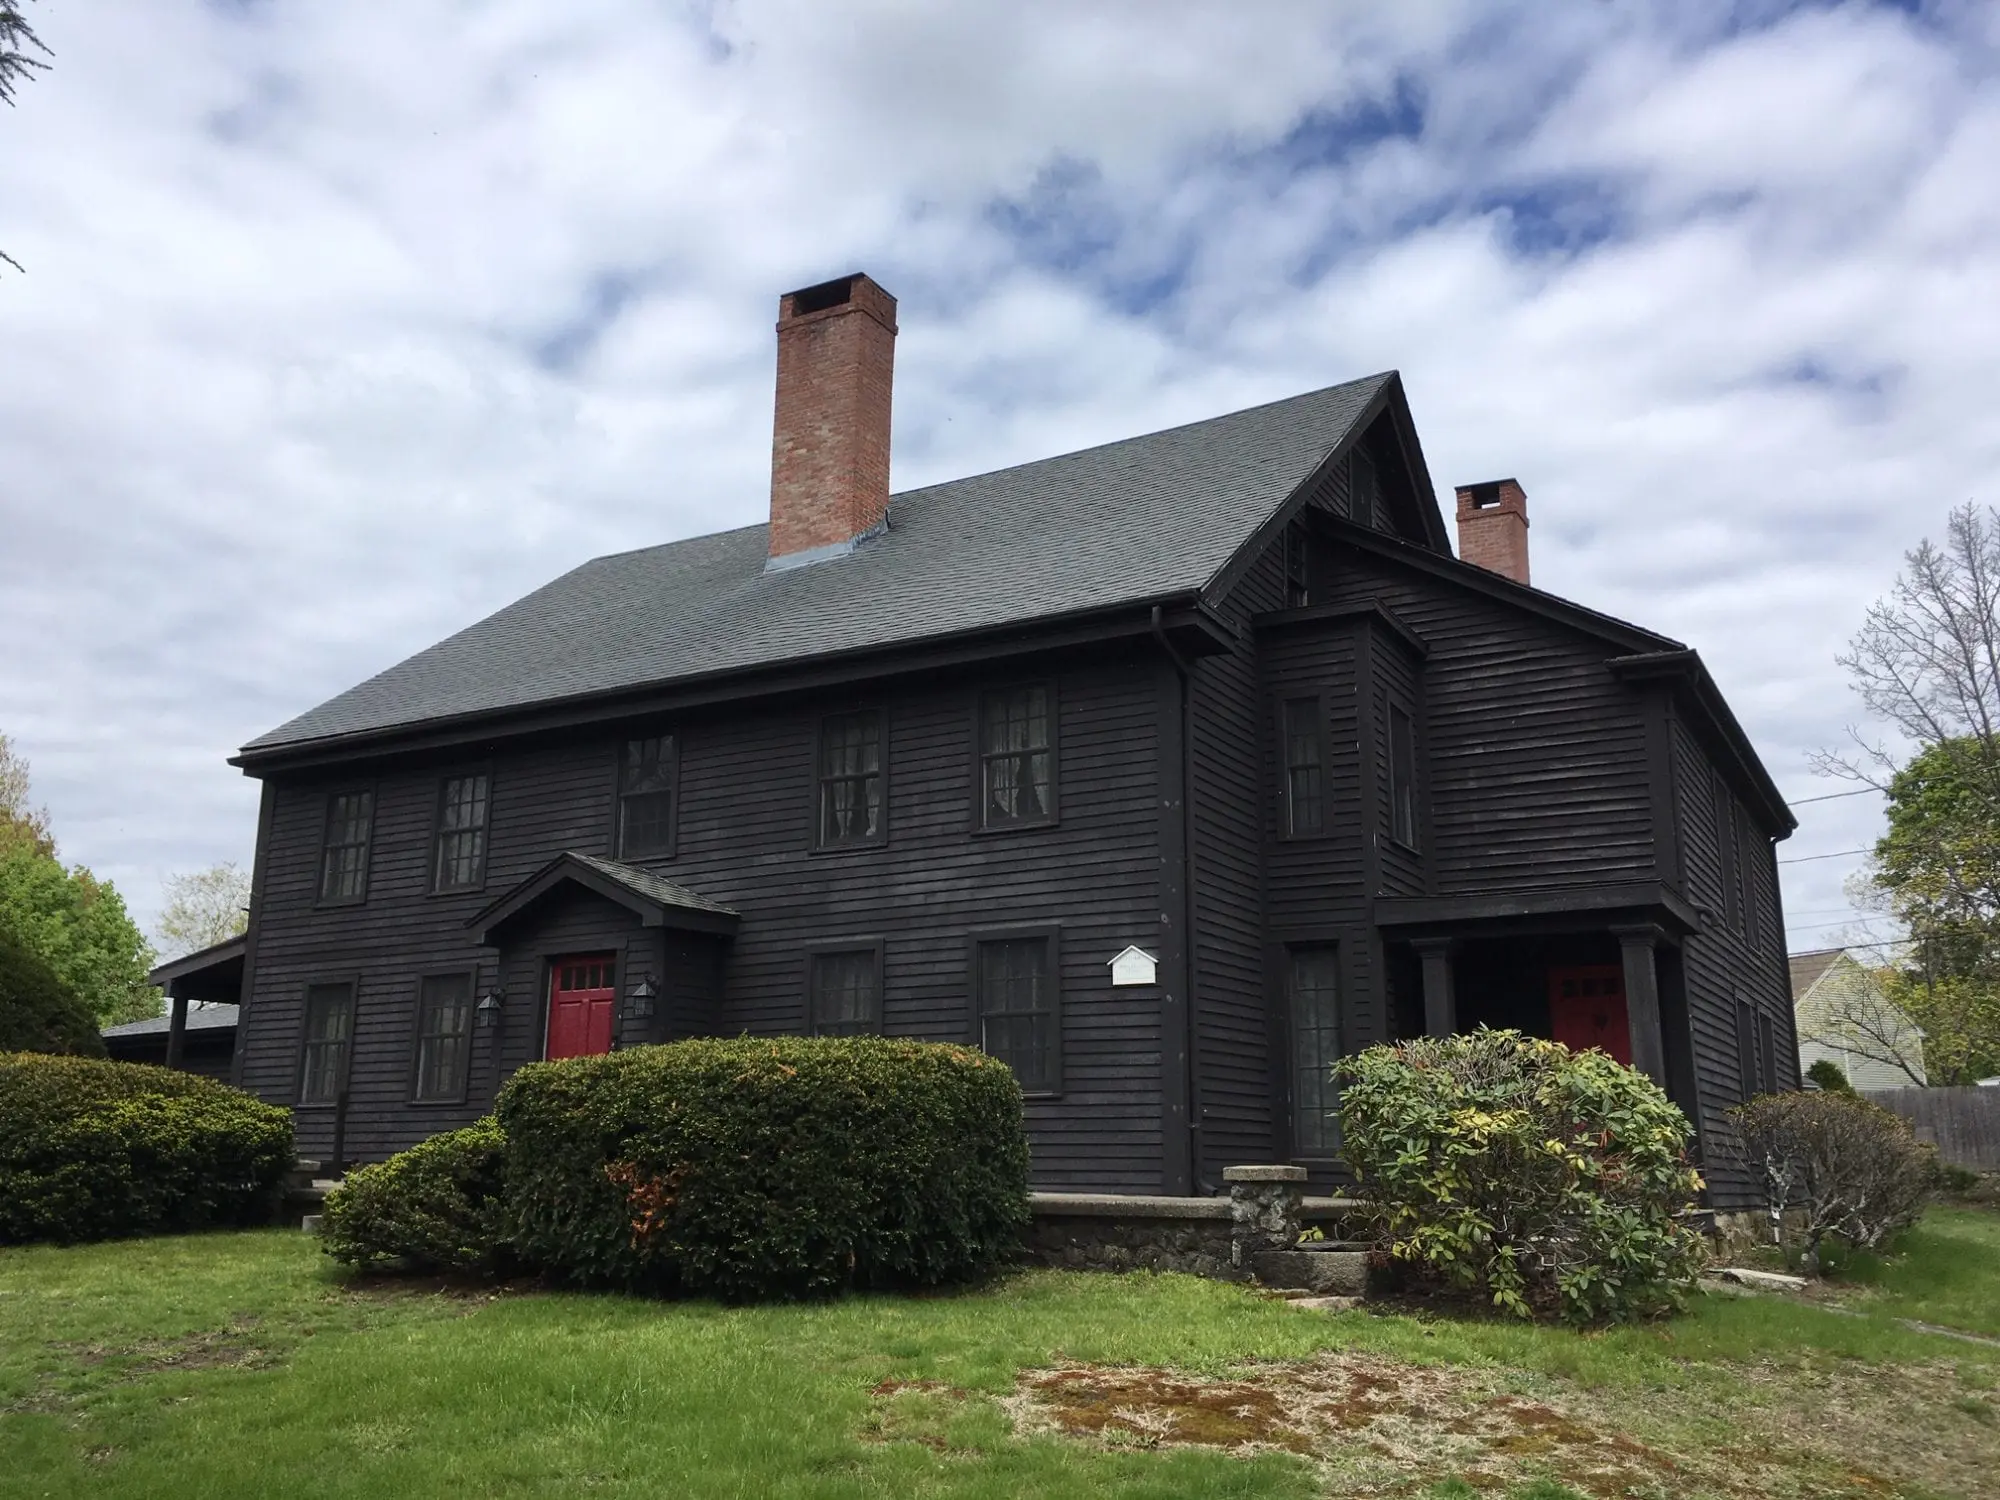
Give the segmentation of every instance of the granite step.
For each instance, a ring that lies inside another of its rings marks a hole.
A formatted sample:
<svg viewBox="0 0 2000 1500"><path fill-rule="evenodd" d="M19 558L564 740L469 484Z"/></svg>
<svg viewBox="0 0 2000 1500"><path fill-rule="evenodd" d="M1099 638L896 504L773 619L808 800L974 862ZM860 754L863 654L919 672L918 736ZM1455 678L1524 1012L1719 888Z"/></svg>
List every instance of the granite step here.
<svg viewBox="0 0 2000 1500"><path fill-rule="evenodd" d="M1368 1281L1368 1256L1365 1251L1350 1249L1327 1249L1309 1246L1294 1250L1260 1251L1251 1257L1250 1271L1267 1287L1302 1290L1317 1296L1333 1295L1355 1297L1366 1296Z"/></svg>

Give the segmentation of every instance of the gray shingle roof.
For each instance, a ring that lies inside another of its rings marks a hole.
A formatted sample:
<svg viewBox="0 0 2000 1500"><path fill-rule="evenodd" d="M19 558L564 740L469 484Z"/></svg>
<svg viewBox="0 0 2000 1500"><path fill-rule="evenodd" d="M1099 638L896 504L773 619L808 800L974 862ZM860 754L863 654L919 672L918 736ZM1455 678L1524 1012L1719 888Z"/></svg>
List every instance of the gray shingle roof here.
<svg viewBox="0 0 2000 1500"><path fill-rule="evenodd" d="M187 1029L193 1031L232 1028L238 1024L239 1007L231 1003L189 1007L186 1023ZM169 1031L171 1018L169 1013L156 1017L104 1027L101 1031L102 1036L110 1038L150 1035L164 1035Z"/></svg>
<svg viewBox="0 0 2000 1500"><path fill-rule="evenodd" d="M248 743L251 752L566 699L1188 595L1205 586L1347 434L1394 375L1382 374L1170 430L898 495L892 499L889 529L844 558L766 574L766 527L759 525L592 560L486 619Z"/></svg>
<svg viewBox="0 0 2000 1500"><path fill-rule="evenodd" d="M567 851L568 858L589 867L618 882L642 897L659 905L711 912L729 916L738 916L736 909L706 897L644 869L576 851Z"/></svg>

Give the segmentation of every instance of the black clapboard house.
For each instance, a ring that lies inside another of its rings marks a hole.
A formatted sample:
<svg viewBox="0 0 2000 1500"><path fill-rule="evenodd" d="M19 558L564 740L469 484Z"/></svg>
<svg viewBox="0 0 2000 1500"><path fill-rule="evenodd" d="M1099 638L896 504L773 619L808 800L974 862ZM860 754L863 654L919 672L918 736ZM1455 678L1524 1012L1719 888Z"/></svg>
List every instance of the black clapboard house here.
<svg viewBox="0 0 2000 1500"><path fill-rule="evenodd" d="M245 746L234 762L263 786L234 1076L296 1110L302 1151L328 1151L341 1096L347 1154L372 1159L482 1114L508 1073L530 1061L694 1035L871 1032L979 1044L1012 1064L1026 1090L1038 1186L1199 1194L1230 1164L1294 1159L1331 1181L1338 1146L1329 1062L1381 1039L1499 1024L1606 1049L1655 1075L1696 1119L1718 1206L1748 1201L1724 1113L1748 1092L1797 1082L1774 847L1794 821L1696 654L1682 644L1528 586L1526 502L1513 480L1459 489L1455 559L1397 374L1378 375L1215 419L892 497L887 480L895 301L862 276L782 299L770 523L598 559Z"/></svg>

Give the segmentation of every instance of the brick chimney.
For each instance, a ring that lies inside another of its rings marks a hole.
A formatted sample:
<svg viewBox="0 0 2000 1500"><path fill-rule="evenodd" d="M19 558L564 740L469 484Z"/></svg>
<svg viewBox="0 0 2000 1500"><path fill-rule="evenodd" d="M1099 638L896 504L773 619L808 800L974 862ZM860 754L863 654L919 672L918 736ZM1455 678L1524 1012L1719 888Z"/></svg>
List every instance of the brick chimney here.
<svg viewBox="0 0 2000 1500"><path fill-rule="evenodd" d="M782 296L777 331L778 351L767 570L796 566L843 554L886 525L890 474L891 395L897 301L866 276L858 273Z"/></svg>
<svg viewBox="0 0 2000 1500"><path fill-rule="evenodd" d="M1456 487L1459 559L1500 574L1524 585L1530 583L1527 506L1524 492L1515 478Z"/></svg>

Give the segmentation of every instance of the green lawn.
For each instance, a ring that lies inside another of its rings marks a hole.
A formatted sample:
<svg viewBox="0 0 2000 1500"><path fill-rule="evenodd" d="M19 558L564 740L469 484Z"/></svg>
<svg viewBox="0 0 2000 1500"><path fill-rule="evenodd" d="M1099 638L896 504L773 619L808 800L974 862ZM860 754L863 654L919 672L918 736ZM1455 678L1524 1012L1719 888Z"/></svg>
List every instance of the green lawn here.
<svg viewBox="0 0 2000 1500"><path fill-rule="evenodd" d="M1874 1267L1847 1314L1783 1301L1714 1298L1671 1325L1583 1334L1482 1321L1303 1312L1237 1288L1176 1277L1027 1274L957 1297L858 1298L827 1306L740 1309L529 1292L495 1295L351 1282L296 1232L223 1235L0 1253L0 1496L276 1496L1107 1497L1363 1495L1463 1496L1986 1495L2000 1466L2000 1351L1903 1330L1895 1316L1992 1331L2000 1300L2000 1217L1939 1210L1899 1258Z"/></svg>

